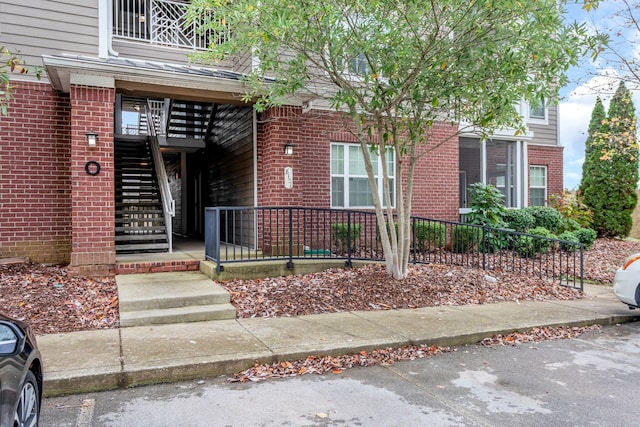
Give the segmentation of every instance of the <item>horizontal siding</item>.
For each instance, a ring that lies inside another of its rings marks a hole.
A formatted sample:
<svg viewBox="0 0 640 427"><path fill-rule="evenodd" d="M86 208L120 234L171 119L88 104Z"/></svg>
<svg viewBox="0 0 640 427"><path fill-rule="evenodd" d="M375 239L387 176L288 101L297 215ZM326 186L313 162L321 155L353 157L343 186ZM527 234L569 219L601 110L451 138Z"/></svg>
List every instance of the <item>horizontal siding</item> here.
<svg viewBox="0 0 640 427"><path fill-rule="evenodd" d="M97 56L98 52L98 0L68 0L64 1L48 0L35 0L25 1L18 4L13 0L0 0L0 43L15 51L19 51L24 60L31 65L42 65L42 55L46 54L53 55L64 53Z"/></svg>
<svg viewBox="0 0 640 427"><path fill-rule="evenodd" d="M548 125L532 124L528 124L529 129L533 132L534 138L529 143L545 145L551 145L555 146L558 145L557 126L558 117L557 112L558 111L557 106L550 106L548 109Z"/></svg>
<svg viewBox="0 0 640 427"><path fill-rule="evenodd" d="M99 48L98 30L98 0L31 0L18 3L14 0L0 0L0 45L4 45L14 52L18 51L27 64L34 66L42 65L42 55L58 55L64 53L97 57ZM188 56L193 50L164 47L118 39L113 39L113 49L123 58L130 58L151 61L181 64L193 64ZM250 60L244 55L216 65L215 68L238 71L250 65Z"/></svg>
<svg viewBox="0 0 640 427"><path fill-rule="evenodd" d="M184 65L194 64L194 61L189 61L189 55L193 53L193 50L158 46L147 43L124 40L114 39L112 45L114 50L119 53L119 57L137 59L147 61L170 63ZM236 66L235 61L231 60L218 64L213 68L231 70L235 70Z"/></svg>

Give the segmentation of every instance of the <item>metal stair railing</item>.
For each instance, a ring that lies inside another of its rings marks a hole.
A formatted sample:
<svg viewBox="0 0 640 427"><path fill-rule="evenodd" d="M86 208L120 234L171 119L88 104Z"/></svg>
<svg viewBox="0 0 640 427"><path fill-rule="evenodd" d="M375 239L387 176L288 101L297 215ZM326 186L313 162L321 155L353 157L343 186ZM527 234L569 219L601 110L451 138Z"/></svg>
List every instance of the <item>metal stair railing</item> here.
<svg viewBox="0 0 640 427"><path fill-rule="evenodd" d="M145 113L147 117L148 133L154 164L161 196L168 242L169 252L172 253L172 219L175 215L175 201L172 197L168 181L168 176L165 169L157 135L155 125L157 119L152 112L151 107L148 102L145 106ZM164 129L163 122L159 123L161 129Z"/></svg>

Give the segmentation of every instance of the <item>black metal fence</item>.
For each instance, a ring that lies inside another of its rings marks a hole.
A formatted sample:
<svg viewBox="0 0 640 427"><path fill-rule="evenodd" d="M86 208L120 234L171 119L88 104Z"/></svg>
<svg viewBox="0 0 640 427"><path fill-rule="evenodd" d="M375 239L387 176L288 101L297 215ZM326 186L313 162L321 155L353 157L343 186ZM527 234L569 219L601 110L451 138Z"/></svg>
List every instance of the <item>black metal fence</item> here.
<svg viewBox="0 0 640 427"><path fill-rule="evenodd" d="M349 268L354 260L384 261L384 256L374 212L334 209L291 207L214 207L205 210L205 259L216 262L218 271L223 271L223 264L253 261L282 260L291 269L295 260L312 259L343 259ZM581 243L548 238L475 225L413 217L411 221L410 263L448 264L482 269L507 271L551 280L566 286L583 290L583 270L584 248Z"/></svg>

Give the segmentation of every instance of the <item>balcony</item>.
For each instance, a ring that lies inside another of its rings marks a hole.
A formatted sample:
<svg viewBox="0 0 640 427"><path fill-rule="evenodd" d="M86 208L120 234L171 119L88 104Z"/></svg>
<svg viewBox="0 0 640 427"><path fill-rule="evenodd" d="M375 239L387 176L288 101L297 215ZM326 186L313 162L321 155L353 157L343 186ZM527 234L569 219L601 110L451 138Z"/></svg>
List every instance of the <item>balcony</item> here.
<svg viewBox="0 0 640 427"><path fill-rule="evenodd" d="M186 16L187 9L190 5L185 1L155 0L113 0L113 37L119 39L147 43L155 45L196 50L205 50L212 43L221 43L228 38L229 34L216 32L209 30L202 30L203 22L188 23ZM216 20L216 16L211 11L211 16L207 16L206 20Z"/></svg>

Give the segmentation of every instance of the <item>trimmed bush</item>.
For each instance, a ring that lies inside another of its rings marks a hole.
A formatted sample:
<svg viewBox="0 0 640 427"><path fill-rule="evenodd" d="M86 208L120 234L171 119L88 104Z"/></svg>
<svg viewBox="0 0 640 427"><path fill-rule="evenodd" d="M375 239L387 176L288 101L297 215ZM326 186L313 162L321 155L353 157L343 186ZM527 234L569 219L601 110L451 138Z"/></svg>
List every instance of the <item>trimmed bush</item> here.
<svg viewBox="0 0 640 427"><path fill-rule="evenodd" d="M595 241L597 236L597 232L590 228L580 228L573 233L576 237L585 247L585 249L590 249Z"/></svg>
<svg viewBox="0 0 640 427"><path fill-rule="evenodd" d="M451 251L458 253L463 253L468 252L476 248L481 242L483 233L481 227L466 225L457 225L452 228L451 235L452 240L451 245Z"/></svg>
<svg viewBox="0 0 640 427"><path fill-rule="evenodd" d="M362 226L361 224L351 224L351 228L349 229L349 224L345 223L337 223L331 225L331 240L336 251L336 252L341 253L347 252L349 247L350 246L353 252L356 248L356 243L360 237ZM350 230L351 241L349 246L348 238Z"/></svg>
<svg viewBox="0 0 640 427"><path fill-rule="evenodd" d="M415 234L419 251L431 251L439 249L446 245L446 228L443 223L419 221L415 223Z"/></svg>
<svg viewBox="0 0 640 427"><path fill-rule="evenodd" d="M551 239L557 239L557 237L547 229L543 227L536 227L529 230L527 235L520 236L516 243L516 250L519 255L526 257L532 256L539 253L545 253L553 248L554 242L549 240L536 238L536 236Z"/></svg>
<svg viewBox="0 0 640 427"><path fill-rule="evenodd" d="M506 225L506 228L516 231L520 232L524 232L529 229L535 226L535 219L533 215L528 210L524 209L507 209L504 213L502 218Z"/></svg>
<svg viewBox="0 0 640 427"><path fill-rule="evenodd" d="M577 222L577 221L570 218L563 218L562 230L566 232L573 232L583 227Z"/></svg>
<svg viewBox="0 0 640 427"><path fill-rule="evenodd" d="M580 243L579 239L578 239L574 233L569 231L565 231L558 236L559 240L570 242ZM567 243L560 242L560 249L564 251L570 252L574 252L578 247L577 245L574 245Z"/></svg>
<svg viewBox="0 0 640 427"><path fill-rule="evenodd" d="M563 226L563 215L557 210L555 208L543 206L531 206L523 209L531 213L535 219L534 228L542 227L553 233L558 231Z"/></svg>

